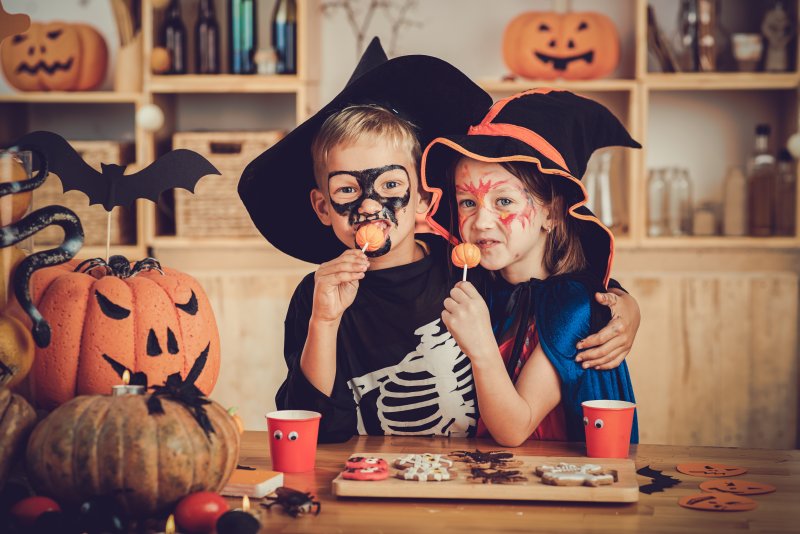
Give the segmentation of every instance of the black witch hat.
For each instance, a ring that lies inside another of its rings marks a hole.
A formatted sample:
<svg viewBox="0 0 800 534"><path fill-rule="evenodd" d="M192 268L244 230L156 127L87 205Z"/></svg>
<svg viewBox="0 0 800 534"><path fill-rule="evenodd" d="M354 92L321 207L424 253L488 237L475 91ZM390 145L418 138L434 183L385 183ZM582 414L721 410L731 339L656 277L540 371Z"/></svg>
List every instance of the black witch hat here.
<svg viewBox="0 0 800 534"><path fill-rule="evenodd" d="M534 163L541 172L558 180L557 186L566 196L569 215L577 219L581 242L590 270L606 283L610 272L614 249L613 234L584 205L587 199L586 191L580 180L584 173L589 159L595 150L609 146L641 148L615 116L606 108L597 102L566 91L546 89L534 89L498 101L478 124L470 127L467 134L437 138L426 148L422 158L422 187L432 193L432 206L427 222L438 233L450 238L447 228L457 228L454 223L453 202L439 202L443 198L456 198L451 184L447 183L447 171L457 158L465 156L482 161L493 162L520 161Z"/></svg>
<svg viewBox="0 0 800 534"><path fill-rule="evenodd" d="M239 181L238 192L253 222L266 239L279 250L304 261L319 263L330 260L341 253L346 247L336 237L331 229L321 224L312 208L308 193L316 187L311 150L313 140L326 118L350 105L377 104L394 111L417 126L420 143L424 146L437 135L463 131L486 113L491 105L491 97L459 70L446 62L430 56L412 55L388 59L378 39L374 38L363 55L344 89L318 112L248 164Z"/></svg>

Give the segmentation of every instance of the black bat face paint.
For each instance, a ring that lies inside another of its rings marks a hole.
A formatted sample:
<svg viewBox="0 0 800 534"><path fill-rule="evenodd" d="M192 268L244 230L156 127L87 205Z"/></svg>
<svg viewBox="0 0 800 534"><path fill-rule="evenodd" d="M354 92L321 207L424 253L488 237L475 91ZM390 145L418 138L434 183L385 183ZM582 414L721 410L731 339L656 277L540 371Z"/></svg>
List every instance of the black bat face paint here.
<svg viewBox="0 0 800 534"><path fill-rule="evenodd" d="M336 171L329 174L329 192L331 205L338 215L347 216L350 226L360 226L368 222L385 220L398 227L397 213L408 205L410 198L410 177L405 167L397 163L358 171ZM374 257L384 255L392 248L389 237L380 249L367 253L368 256ZM371 200L377 203L381 208L370 213L361 212L361 207L366 200Z"/></svg>

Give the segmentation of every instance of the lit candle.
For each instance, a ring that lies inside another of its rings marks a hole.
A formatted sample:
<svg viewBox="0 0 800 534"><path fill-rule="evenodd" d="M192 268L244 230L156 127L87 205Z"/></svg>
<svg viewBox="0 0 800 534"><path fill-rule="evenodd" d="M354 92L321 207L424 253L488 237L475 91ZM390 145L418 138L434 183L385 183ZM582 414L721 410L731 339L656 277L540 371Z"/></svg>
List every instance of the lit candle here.
<svg viewBox="0 0 800 534"><path fill-rule="evenodd" d="M248 496L244 495L242 499L242 508L227 512L221 516L217 522L216 528L218 534L258 534L261 525L258 518L253 515L250 511L250 504Z"/></svg>
<svg viewBox="0 0 800 534"><path fill-rule="evenodd" d="M123 384L112 386L112 396L133 395L142 395L146 392L144 386L140 385L130 385L130 372L126 369L123 374L122 378Z"/></svg>
<svg viewBox="0 0 800 534"><path fill-rule="evenodd" d="M165 529L165 534L175 534L176 531L175 526L175 522L174 515L170 514L166 522Z"/></svg>

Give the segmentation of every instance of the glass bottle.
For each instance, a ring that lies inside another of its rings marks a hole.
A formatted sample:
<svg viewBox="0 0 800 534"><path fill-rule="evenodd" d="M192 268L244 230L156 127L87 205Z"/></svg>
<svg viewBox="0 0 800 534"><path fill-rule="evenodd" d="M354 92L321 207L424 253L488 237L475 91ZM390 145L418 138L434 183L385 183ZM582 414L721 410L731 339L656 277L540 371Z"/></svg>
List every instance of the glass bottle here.
<svg viewBox="0 0 800 534"><path fill-rule="evenodd" d="M783 236L793 236L795 233L796 211L796 172L794 167L793 158L787 149L784 148L779 151L777 167L777 177L775 187L775 234Z"/></svg>
<svg viewBox="0 0 800 534"><path fill-rule="evenodd" d="M598 156L599 161L598 165L596 190L597 196L596 202L597 210L595 214L606 227L612 230L618 222L615 217L614 210L614 205L611 184L611 166L613 153L609 151L603 151Z"/></svg>
<svg viewBox="0 0 800 534"><path fill-rule="evenodd" d="M277 55L277 62L276 73L281 74L295 74L297 70L297 58L296 54L297 42L296 28L297 24L297 10L295 0L277 0L272 17L272 45Z"/></svg>
<svg viewBox="0 0 800 534"><path fill-rule="evenodd" d="M665 235L666 231L666 182L663 169L651 169L649 174L648 183L648 200L647 227L648 235L652 237L657 237Z"/></svg>
<svg viewBox="0 0 800 534"><path fill-rule="evenodd" d="M677 61L681 71L692 72L698 70L698 13L696 0L681 0L681 5L679 11L677 28L674 40L674 49Z"/></svg>
<svg viewBox="0 0 800 534"><path fill-rule="evenodd" d="M749 164L748 179L748 220L749 234L753 236L771 236L774 231L774 194L776 178L775 158L769 151L769 138L771 130L769 124L760 124L756 126L755 148Z"/></svg>
<svg viewBox="0 0 800 534"><path fill-rule="evenodd" d="M257 45L256 10L256 0L229 0L228 6L230 27L229 32L230 67L232 74L247 74L256 72L254 57Z"/></svg>
<svg viewBox="0 0 800 534"><path fill-rule="evenodd" d="M170 74L185 74L187 71L187 37L185 27L181 19L180 4L179 0L171 0L166 12L166 17L162 27L162 37L165 47L169 51L171 58L171 65Z"/></svg>
<svg viewBox="0 0 800 534"><path fill-rule="evenodd" d="M673 168L668 183L668 221L669 233L674 236L683 236L691 234L692 216L692 198L691 183L689 178L688 169Z"/></svg>
<svg viewBox="0 0 800 534"><path fill-rule="evenodd" d="M723 235L730 236L742 236L747 234L747 181L745 176L740 167L732 164L728 169L724 180L723 219Z"/></svg>
<svg viewBox="0 0 800 534"><path fill-rule="evenodd" d="M214 9L214 4L213 0L200 0L198 16L195 35L196 49L196 72L200 74L216 74L220 72L219 44L219 29Z"/></svg>

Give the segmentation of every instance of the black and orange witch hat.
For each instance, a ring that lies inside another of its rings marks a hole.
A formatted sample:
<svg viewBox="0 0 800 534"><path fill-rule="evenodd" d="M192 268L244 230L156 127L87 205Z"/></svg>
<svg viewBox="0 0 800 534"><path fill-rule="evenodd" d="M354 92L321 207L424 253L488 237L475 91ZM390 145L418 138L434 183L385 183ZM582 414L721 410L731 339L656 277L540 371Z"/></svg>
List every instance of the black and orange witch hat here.
<svg viewBox="0 0 800 534"><path fill-rule="evenodd" d="M462 132L486 113L491 105L491 97L457 68L438 58L422 55L411 55L388 59L378 39L374 38L364 53L344 89L318 112L248 164L239 181L238 192L255 226L270 243L285 253L307 262L320 263L331 260L346 249L330 229L321 224L312 208L308 193L316 187L311 150L313 140L326 118L351 105L376 104L394 111L416 126L420 143L423 147L436 136L452 132Z"/></svg>
<svg viewBox="0 0 800 534"><path fill-rule="evenodd" d="M456 198L446 174L457 158L465 156L482 161L498 163L516 161L533 163L543 173L560 180L559 188L566 196L569 215L577 219L581 242L590 270L607 284L613 258L614 244L613 234L585 206L587 194L581 180L590 157L595 150L609 146L641 148L615 116L601 104L570 92L548 89L533 89L496 102L479 124L470 127L466 135L439 137L429 144L422 156L422 185L433 196L427 223L438 233L455 241L460 236L450 236L448 228L456 228L454 202L441 200Z"/></svg>

